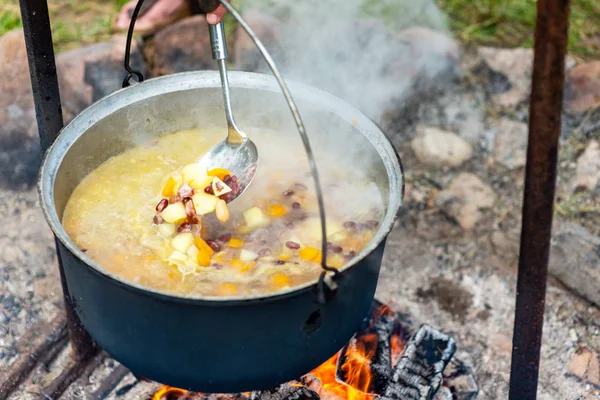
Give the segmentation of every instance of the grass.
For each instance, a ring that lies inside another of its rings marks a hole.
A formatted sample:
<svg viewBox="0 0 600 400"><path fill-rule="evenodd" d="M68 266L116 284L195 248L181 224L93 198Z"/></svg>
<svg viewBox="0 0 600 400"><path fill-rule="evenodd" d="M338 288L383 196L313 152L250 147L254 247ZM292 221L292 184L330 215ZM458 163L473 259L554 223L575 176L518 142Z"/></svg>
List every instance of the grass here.
<svg viewBox="0 0 600 400"><path fill-rule="evenodd" d="M536 6L536 0L437 0L438 5L448 14L452 30L463 42L492 45L500 45L510 47L531 47L533 43L533 34L535 26ZM572 0L570 27L569 52L573 55L580 58L600 58L600 0Z"/></svg>
<svg viewBox="0 0 600 400"><path fill-rule="evenodd" d="M528 47L532 45L535 22L536 0L434 0L448 14L451 28L454 33L461 41L468 43L514 47L523 46ZM58 51L104 40L110 36L112 20L125 0L49 0L49 4L54 38ZM600 58L600 0L573 0L570 33L569 50L572 55L583 59ZM17 0L0 0L0 35L21 25ZM394 2L380 0L380 7L393 7ZM246 5L265 0L243 0ZM397 1L401 8L411 3L404 1ZM427 3L416 0L412 0L416 6ZM385 14L394 15L393 10L387 10ZM239 5L241 0L233 0Z"/></svg>

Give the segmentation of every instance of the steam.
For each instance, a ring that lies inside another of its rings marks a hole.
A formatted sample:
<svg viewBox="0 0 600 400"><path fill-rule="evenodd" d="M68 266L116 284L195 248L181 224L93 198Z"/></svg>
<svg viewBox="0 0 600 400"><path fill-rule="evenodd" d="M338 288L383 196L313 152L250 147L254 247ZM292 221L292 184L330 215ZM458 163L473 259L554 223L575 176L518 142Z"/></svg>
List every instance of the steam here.
<svg viewBox="0 0 600 400"><path fill-rule="evenodd" d="M247 2L245 15L250 17L249 25L253 26L252 10L271 17L278 22L265 30L272 30L277 43L265 43L286 79L292 79L318 87L335 95L350 103L376 121L392 103L406 98L412 94L417 76L426 79L437 75L446 70L451 62L444 53L455 51L453 44L447 35L447 24L444 16L432 0L380 0L376 1L354 0L276 0L278 1ZM267 71L266 63L259 61L261 73ZM243 69L249 60L238 60L238 64ZM260 27L259 36L264 39L265 27ZM423 30L422 26L442 33L438 34Z"/></svg>

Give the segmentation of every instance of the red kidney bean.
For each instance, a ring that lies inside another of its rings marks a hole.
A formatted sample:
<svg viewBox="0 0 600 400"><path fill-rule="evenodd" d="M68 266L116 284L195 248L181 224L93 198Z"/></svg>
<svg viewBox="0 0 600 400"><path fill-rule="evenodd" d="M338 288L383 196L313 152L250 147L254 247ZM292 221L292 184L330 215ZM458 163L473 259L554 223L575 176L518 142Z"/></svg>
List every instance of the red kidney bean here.
<svg viewBox="0 0 600 400"><path fill-rule="evenodd" d="M379 222L375 220L367 220L364 225L369 229L375 229L379 224Z"/></svg>
<svg viewBox="0 0 600 400"><path fill-rule="evenodd" d="M169 202L170 201L164 198L160 200L156 207L156 211L159 212L161 212L168 206Z"/></svg>
<svg viewBox="0 0 600 400"><path fill-rule="evenodd" d="M169 203L172 204L176 203L180 201L180 199L178 195L173 195L175 196L171 196L169 200Z"/></svg>
<svg viewBox="0 0 600 400"><path fill-rule="evenodd" d="M230 192L232 196L236 196L239 192L240 187L238 183L234 181L231 181L229 185L232 191Z"/></svg>
<svg viewBox="0 0 600 400"><path fill-rule="evenodd" d="M349 230L353 231L357 229L357 225L356 222L352 221L347 221L343 223L343 227Z"/></svg>
<svg viewBox="0 0 600 400"><path fill-rule="evenodd" d="M275 263L277 265L281 265L285 264L285 261L281 260L276 260Z"/></svg>
<svg viewBox="0 0 600 400"><path fill-rule="evenodd" d="M230 182L231 182L232 178L230 175L225 175L224 179L223 180L224 183L227 184Z"/></svg>
<svg viewBox="0 0 600 400"><path fill-rule="evenodd" d="M216 252L219 252L221 249L220 245L216 242L212 240L206 240L206 242L211 248L213 250Z"/></svg>
<svg viewBox="0 0 600 400"><path fill-rule="evenodd" d="M88 250L89 249L83 248L79 249L84 253L86 253Z"/></svg>
<svg viewBox="0 0 600 400"><path fill-rule="evenodd" d="M273 252L268 248L264 248L266 249L261 249L259 252L259 256L267 256L271 254Z"/></svg>
<svg viewBox="0 0 600 400"><path fill-rule="evenodd" d="M299 202L295 202L293 203L292 204L292 208L297 210L301 208L301 204Z"/></svg>
<svg viewBox="0 0 600 400"><path fill-rule="evenodd" d="M208 186L204 188L204 192L208 194L214 195L214 192L212 186L208 185L210 186Z"/></svg>
<svg viewBox="0 0 600 400"><path fill-rule="evenodd" d="M217 263L213 263L215 264L212 264L212 266L219 270L223 268L223 265Z"/></svg>
<svg viewBox="0 0 600 400"><path fill-rule="evenodd" d="M225 201L226 202L230 201L231 199L231 193L233 192L229 192L229 193L224 194L218 197L221 199Z"/></svg>
<svg viewBox="0 0 600 400"><path fill-rule="evenodd" d="M195 224L199 224L200 221L199 218L195 215L193 216L189 218L188 217L188 221L192 224L197 225Z"/></svg>
<svg viewBox="0 0 600 400"><path fill-rule="evenodd" d="M284 196L287 197L292 196L295 192L293 190L289 189L282 192L283 197Z"/></svg>
<svg viewBox="0 0 600 400"><path fill-rule="evenodd" d="M191 228L191 224L187 222L184 222L178 227L177 232L179 233L190 232L192 227Z"/></svg>
<svg viewBox="0 0 600 400"><path fill-rule="evenodd" d="M153 223L157 225L161 224L165 221L164 220L161 215L157 214L156 214L153 219Z"/></svg>
<svg viewBox="0 0 600 400"><path fill-rule="evenodd" d="M187 197L182 200L182 201L184 205L191 200L191 197Z"/></svg>
<svg viewBox="0 0 600 400"><path fill-rule="evenodd" d="M190 187L187 183L183 183L179 188L177 193L180 198L184 198L193 196L194 192L194 189Z"/></svg>
<svg viewBox="0 0 600 400"><path fill-rule="evenodd" d="M292 186L296 189L299 190L306 190L309 188L305 185L300 183L296 183Z"/></svg>
<svg viewBox="0 0 600 400"><path fill-rule="evenodd" d="M220 236L219 236L217 240L218 240L225 243L229 242L230 238L231 240L231 235L229 234L224 234Z"/></svg>
<svg viewBox="0 0 600 400"><path fill-rule="evenodd" d="M288 248L296 250L300 248L300 245L298 243L291 241L287 241L285 244Z"/></svg>
<svg viewBox="0 0 600 400"><path fill-rule="evenodd" d="M356 256L356 252L355 251L351 251L349 252L344 255L345 259L349 260L355 257Z"/></svg>
<svg viewBox="0 0 600 400"><path fill-rule="evenodd" d="M328 250L334 253L338 254L343 252L343 248L330 242L328 242L327 245Z"/></svg>
<svg viewBox="0 0 600 400"><path fill-rule="evenodd" d="M184 199L185 208L187 216L190 218L194 217L196 214L195 206L194 205L193 201L187 201Z"/></svg>

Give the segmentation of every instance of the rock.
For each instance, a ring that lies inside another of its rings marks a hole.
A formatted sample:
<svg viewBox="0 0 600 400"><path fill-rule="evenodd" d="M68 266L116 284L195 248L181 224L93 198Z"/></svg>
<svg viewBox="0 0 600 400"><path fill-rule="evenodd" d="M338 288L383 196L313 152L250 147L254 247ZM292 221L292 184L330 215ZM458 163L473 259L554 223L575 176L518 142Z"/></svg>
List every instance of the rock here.
<svg viewBox="0 0 600 400"><path fill-rule="evenodd" d="M211 69L216 69L216 62L212 57L208 26L204 15L197 15L182 20L159 31L154 37L152 49L147 52L147 57L150 61L152 77L182 72Z"/></svg>
<svg viewBox="0 0 600 400"><path fill-rule="evenodd" d="M280 21L273 17L256 10L248 10L243 13L243 17L265 46L270 53L279 53L279 40L281 33L282 26ZM235 34L234 51L235 67L241 70L255 72L262 72L267 71L268 67L254 43L242 27L238 27Z"/></svg>
<svg viewBox="0 0 600 400"><path fill-rule="evenodd" d="M533 49L523 48L508 49L485 47L480 47L477 52L485 65L494 72L502 75L506 77L510 85L510 89L505 92L496 94L492 96L492 101L498 105L512 107L516 106L528 100L531 90L530 86L533 66ZM566 61L567 70L576 64L572 57L567 56Z"/></svg>
<svg viewBox="0 0 600 400"><path fill-rule="evenodd" d="M482 216L482 210L493 207L496 197L494 191L477 176L470 173L461 173L453 180L448 188L438 193L435 199L435 203L438 208L447 215L455 219L465 231L473 229Z"/></svg>
<svg viewBox="0 0 600 400"><path fill-rule="evenodd" d="M567 374L578 378L590 384L600 387L600 358L598 353L585 347L579 346L569 361L568 365Z"/></svg>
<svg viewBox="0 0 600 400"><path fill-rule="evenodd" d="M417 127L418 135L412 141L412 147L418 159L423 163L428 165L437 167L450 166L455 167L459 166L472 157L472 146L467 142L456 134L431 127Z"/></svg>
<svg viewBox="0 0 600 400"><path fill-rule="evenodd" d="M591 302L600 305L600 259L600 238L593 235L580 225L567 223L560 226L552 241L552 245L549 263L549 272L570 289Z"/></svg>
<svg viewBox="0 0 600 400"><path fill-rule="evenodd" d="M573 114L578 114L586 112L596 107L600 104L600 61L593 61L579 65L568 72L565 84L565 108L568 113Z"/></svg>
<svg viewBox="0 0 600 400"><path fill-rule="evenodd" d="M70 120L89 105L121 88L123 80L128 74L123 66L123 62L125 54L126 36L120 35L113 37L110 41L86 46L57 55L57 66L63 110L66 122ZM133 41L131 52L131 67L145 74L145 65L138 44Z"/></svg>
<svg viewBox="0 0 600 400"><path fill-rule="evenodd" d="M35 112L33 101L27 57L22 30L14 30L0 37L0 101L0 187L22 188L30 186L35 183L41 159Z"/></svg>
<svg viewBox="0 0 600 400"><path fill-rule="evenodd" d="M510 169L514 169L526 166L526 159L528 136L528 128L527 124L521 122L513 121L507 118L502 118L499 123L493 146L493 155L496 161L497 161Z"/></svg>
<svg viewBox="0 0 600 400"><path fill-rule="evenodd" d="M583 154L578 158L577 163L575 182L572 188L576 191L587 190L592 190L599 187L600 183L600 144L597 140L592 140L587 147Z"/></svg>

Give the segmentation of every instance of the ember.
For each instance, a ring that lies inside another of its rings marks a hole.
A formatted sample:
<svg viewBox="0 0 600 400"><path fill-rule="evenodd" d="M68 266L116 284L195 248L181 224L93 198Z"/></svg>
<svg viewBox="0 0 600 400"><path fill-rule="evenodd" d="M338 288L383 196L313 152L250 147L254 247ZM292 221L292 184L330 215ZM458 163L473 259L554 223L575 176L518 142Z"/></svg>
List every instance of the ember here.
<svg viewBox="0 0 600 400"><path fill-rule="evenodd" d="M289 382L273 390L231 395L216 394L207 395L165 386L154 395L153 400L213 399L218 400L235 399L253 400L288 399L360 400L431 399L441 386L443 370L452 357L454 350L454 340L426 326L422 326L412 337L403 325L403 321L386 306L378 305L372 309L361 330L336 354L320 366L297 381Z"/></svg>

